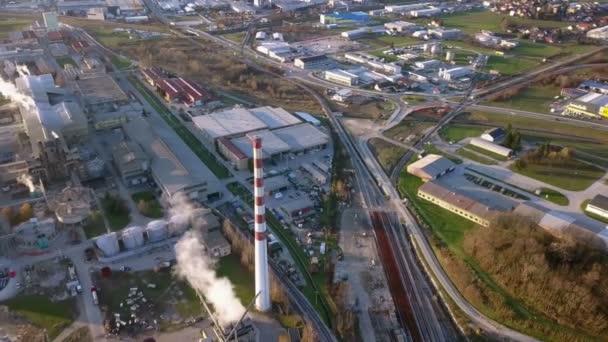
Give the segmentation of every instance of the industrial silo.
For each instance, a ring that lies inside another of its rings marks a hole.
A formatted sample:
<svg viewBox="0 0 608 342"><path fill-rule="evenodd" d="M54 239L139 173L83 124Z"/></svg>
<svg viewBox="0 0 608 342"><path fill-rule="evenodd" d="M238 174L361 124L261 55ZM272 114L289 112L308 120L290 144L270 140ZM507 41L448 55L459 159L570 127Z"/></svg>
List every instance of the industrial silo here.
<svg viewBox="0 0 608 342"><path fill-rule="evenodd" d="M98 248L102 251L104 255L108 257L113 256L119 253L120 249L119 248L118 237L115 231L98 237L95 241Z"/></svg>
<svg viewBox="0 0 608 342"><path fill-rule="evenodd" d="M144 229L140 226L133 226L128 228L127 228L122 231L122 238L123 244L126 249L134 249L140 247L144 244L144 236L143 238Z"/></svg>
<svg viewBox="0 0 608 342"><path fill-rule="evenodd" d="M455 57L455 52L453 51L448 51L446 52L446 56L445 58L447 62L451 62L454 61Z"/></svg>
<svg viewBox="0 0 608 342"><path fill-rule="evenodd" d="M156 242L164 240L168 237L168 223L163 220L155 220L148 223L146 230L149 242Z"/></svg>

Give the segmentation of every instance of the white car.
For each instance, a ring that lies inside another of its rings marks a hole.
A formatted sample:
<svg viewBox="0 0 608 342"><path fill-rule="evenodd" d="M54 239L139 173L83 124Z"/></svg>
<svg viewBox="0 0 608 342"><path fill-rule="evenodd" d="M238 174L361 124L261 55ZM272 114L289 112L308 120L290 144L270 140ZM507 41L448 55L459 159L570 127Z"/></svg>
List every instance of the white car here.
<svg viewBox="0 0 608 342"><path fill-rule="evenodd" d="M281 199L283 197L282 193L278 192L280 193L276 193L274 196L275 199Z"/></svg>

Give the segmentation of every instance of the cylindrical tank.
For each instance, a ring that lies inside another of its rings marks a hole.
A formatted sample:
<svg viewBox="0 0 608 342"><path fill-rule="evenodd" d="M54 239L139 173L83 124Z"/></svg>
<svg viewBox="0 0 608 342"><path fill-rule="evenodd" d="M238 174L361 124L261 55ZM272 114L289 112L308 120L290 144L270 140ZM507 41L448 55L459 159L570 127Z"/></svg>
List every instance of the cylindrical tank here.
<svg viewBox="0 0 608 342"><path fill-rule="evenodd" d="M441 46L438 44L433 44L430 49L430 53L433 55L439 54L441 51Z"/></svg>
<svg viewBox="0 0 608 342"><path fill-rule="evenodd" d="M176 214L171 217L169 221L169 230L171 235L176 235L180 234L184 232L189 228L190 224L190 218L188 214Z"/></svg>
<svg viewBox="0 0 608 342"><path fill-rule="evenodd" d="M95 241L98 248L102 251L105 256L112 256L118 254L120 250L119 248L118 237L116 232L112 232L98 237Z"/></svg>
<svg viewBox="0 0 608 342"><path fill-rule="evenodd" d="M451 62L453 61L455 57L455 53L452 51L447 51L446 54L446 58L445 56L446 61Z"/></svg>
<svg viewBox="0 0 608 342"><path fill-rule="evenodd" d="M144 239L143 235L144 229L140 226L134 226L126 228L122 232L122 238L123 244L126 249L134 249L140 247L144 244Z"/></svg>
<svg viewBox="0 0 608 342"><path fill-rule="evenodd" d="M168 234L168 223L163 220L155 220L148 223L146 230L149 242L156 242L161 241L167 238Z"/></svg>

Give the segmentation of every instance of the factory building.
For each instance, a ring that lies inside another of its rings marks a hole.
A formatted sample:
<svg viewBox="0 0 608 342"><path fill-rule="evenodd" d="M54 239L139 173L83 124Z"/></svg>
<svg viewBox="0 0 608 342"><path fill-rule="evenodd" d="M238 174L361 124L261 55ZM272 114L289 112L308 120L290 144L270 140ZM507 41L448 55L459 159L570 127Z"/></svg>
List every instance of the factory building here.
<svg viewBox="0 0 608 342"><path fill-rule="evenodd" d="M438 39L453 40L459 39L462 35L462 31L458 29L442 29L436 28L438 29L432 29L428 31L428 33Z"/></svg>
<svg viewBox="0 0 608 342"><path fill-rule="evenodd" d="M487 130L481 135L481 139L494 143L500 143L504 138L506 134L505 130L503 128L497 127L499 128L492 128Z"/></svg>
<svg viewBox="0 0 608 342"><path fill-rule="evenodd" d="M106 0L107 11L115 16L126 17L143 16L146 12L142 0Z"/></svg>
<svg viewBox="0 0 608 342"><path fill-rule="evenodd" d="M442 13L442 9L440 8L426 8L422 9L418 9L410 11L409 14L413 17L417 18L424 17L430 17L438 15Z"/></svg>
<svg viewBox="0 0 608 342"><path fill-rule="evenodd" d="M298 68L306 70L311 69L329 64L332 61L324 54L320 54L322 55L309 56L296 58L294 61L294 66L298 67Z"/></svg>
<svg viewBox="0 0 608 342"><path fill-rule="evenodd" d="M91 112L97 112L112 111L115 106L120 106L128 103L129 101L127 96L110 75L93 75L84 78L82 74L75 82L78 91L81 97L82 105Z"/></svg>
<svg viewBox="0 0 608 342"><path fill-rule="evenodd" d="M590 92L573 100L566 106L564 110L564 114L575 115L582 115L594 117L608 117L608 95L592 92Z"/></svg>
<svg viewBox="0 0 608 342"><path fill-rule="evenodd" d="M336 83L348 86L356 86L359 82L359 76L349 72L338 69L333 69L335 70L330 70L325 72L325 80Z"/></svg>
<svg viewBox="0 0 608 342"><path fill-rule="evenodd" d="M169 76L167 72L161 68L157 67L154 67L150 68L146 68L141 70L141 72L144 78L151 86L156 87L158 86L158 82L163 79L168 78L169 78Z"/></svg>
<svg viewBox="0 0 608 342"><path fill-rule="evenodd" d="M403 14L411 12L412 10L416 10L423 9L428 7L428 3L418 3L420 4L399 5L389 5L385 6L385 11L389 13L392 13Z"/></svg>
<svg viewBox="0 0 608 342"><path fill-rule="evenodd" d="M393 22L385 23L384 26L386 30L395 33L404 33L409 32L413 30L418 27L418 25L413 23L402 21L395 21Z"/></svg>
<svg viewBox="0 0 608 342"><path fill-rule="evenodd" d="M431 70L439 68L442 64L440 61L436 60L427 60L425 61L419 61L414 63L414 65L417 69L422 70Z"/></svg>
<svg viewBox="0 0 608 342"><path fill-rule="evenodd" d="M191 150L185 146L181 140L170 140L166 141L155 133L152 127L142 118L137 117L125 124L124 128L128 137L142 147L150 159L150 170L152 178L161 190L163 200L169 200L179 193L184 193L190 200L201 202L212 201L221 197L220 183L216 176L211 172Z"/></svg>
<svg viewBox="0 0 608 342"><path fill-rule="evenodd" d="M456 68L449 69L445 68L441 68L440 67L438 77L446 81L456 81L456 80L470 76L473 72L471 69L462 67L458 67Z"/></svg>
<svg viewBox="0 0 608 342"><path fill-rule="evenodd" d="M276 176L264 179L264 190L268 196L272 196L277 193L285 191L291 187L291 183L289 181L287 177L280 175L281 176Z"/></svg>
<svg viewBox="0 0 608 342"><path fill-rule="evenodd" d="M436 179L454 170L455 164L448 159L442 156L433 154L430 154L407 166L407 172L420 178L425 182Z"/></svg>
<svg viewBox="0 0 608 342"><path fill-rule="evenodd" d="M148 158L141 147L136 143L132 141L124 141L112 146L112 152L113 162L123 182L127 186L134 186L145 183L148 179L150 169L149 167L150 163Z"/></svg>
<svg viewBox="0 0 608 342"><path fill-rule="evenodd" d="M309 216L315 213L314 207L314 203L306 197L301 197L281 204L279 209L290 219L293 220Z"/></svg>
<svg viewBox="0 0 608 342"><path fill-rule="evenodd" d="M268 129L272 130L301 123L299 119L283 109L266 106L251 109L237 108L212 113L207 115L194 117L193 120L194 125L200 130L201 137L210 144L215 145L217 139L222 137L231 138L243 136L250 132Z"/></svg>
<svg viewBox="0 0 608 342"><path fill-rule="evenodd" d="M608 83L594 81L592 80L586 80L581 83L579 87L583 89L606 95L608 94Z"/></svg>
<svg viewBox="0 0 608 342"><path fill-rule="evenodd" d="M70 185L62 190L60 193L49 200L49 208L54 212L58 222L66 226L77 225L83 224L89 216L91 212L92 190L89 188L78 186L74 186Z"/></svg>
<svg viewBox="0 0 608 342"><path fill-rule="evenodd" d="M288 43L282 42L278 42L266 42L256 47L256 50L261 53L281 62L286 62L293 59L292 48Z"/></svg>
<svg viewBox="0 0 608 342"><path fill-rule="evenodd" d="M222 234L221 231L221 223L209 208L198 208L191 214L190 221L193 229L201 233L202 240L201 240L207 252L212 256L218 258L226 256L231 253L231 246Z"/></svg>
<svg viewBox="0 0 608 342"><path fill-rule="evenodd" d="M219 152L234 164L237 169L242 170L247 168L253 157L253 150L251 144L251 137L256 136L260 137L264 140L263 153L265 159L279 162L284 160L289 156L296 154L303 153L326 147L329 142L329 136L309 123L299 123L301 124L270 130L262 130L250 132L244 136L230 139L219 139L217 142Z"/></svg>
<svg viewBox="0 0 608 342"><path fill-rule="evenodd" d="M363 25L367 24L370 20L370 16L366 13L362 12L351 12L347 13L338 13L320 14L320 23L326 25L333 24L346 26L359 25Z"/></svg>
<svg viewBox="0 0 608 342"><path fill-rule="evenodd" d="M608 218L608 197L598 194L589 202L585 208L586 211L597 215L604 218Z"/></svg>
<svg viewBox="0 0 608 342"><path fill-rule="evenodd" d="M500 207L494 204L495 201L484 199L477 199L464 192L459 189L453 189L446 186L435 181L429 181L418 188L417 196L452 212L467 219L477 223L482 226L488 227L492 221L502 212L507 212L513 209L505 206Z"/></svg>
<svg viewBox="0 0 608 342"><path fill-rule="evenodd" d="M195 82L181 78L166 78L155 81L157 89L166 101L170 103L180 101L192 106L196 106L201 105L211 100L212 96Z"/></svg>
<svg viewBox="0 0 608 342"><path fill-rule="evenodd" d="M364 37L370 35L377 34L381 34L385 33L386 30L385 30L384 26L376 26L372 27L365 27L357 29L342 32L340 36L346 39L353 40Z"/></svg>
<svg viewBox="0 0 608 342"><path fill-rule="evenodd" d="M322 172L310 164L306 163L305 163L300 166L302 170L303 170L319 185L323 185L327 183L328 177Z"/></svg>
<svg viewBox="0 0 608 342"><path fill-rule="evenodd" d="M470 144L480 148L497 154L508 158L513 155L513 150L511 149L480 138L473 138L470 140Z"/></svg>

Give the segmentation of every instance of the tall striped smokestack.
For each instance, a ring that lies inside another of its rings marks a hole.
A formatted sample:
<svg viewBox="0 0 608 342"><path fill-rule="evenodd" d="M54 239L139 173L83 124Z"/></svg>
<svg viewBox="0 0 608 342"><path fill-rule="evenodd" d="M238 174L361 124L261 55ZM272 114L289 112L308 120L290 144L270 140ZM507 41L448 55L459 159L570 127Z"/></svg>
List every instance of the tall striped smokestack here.
<svg viewBox="0 0 608 342"><path fill-rule="evenodd" d="M256 300L256 309L263 312L270 310L271 306L270 297L267 252L266 227L265 218L265 197L263 182L263 168L262 139L259 137L252 137L254 166L254 170L255 222L255 288L256 294L260 293Z"/></svg>

